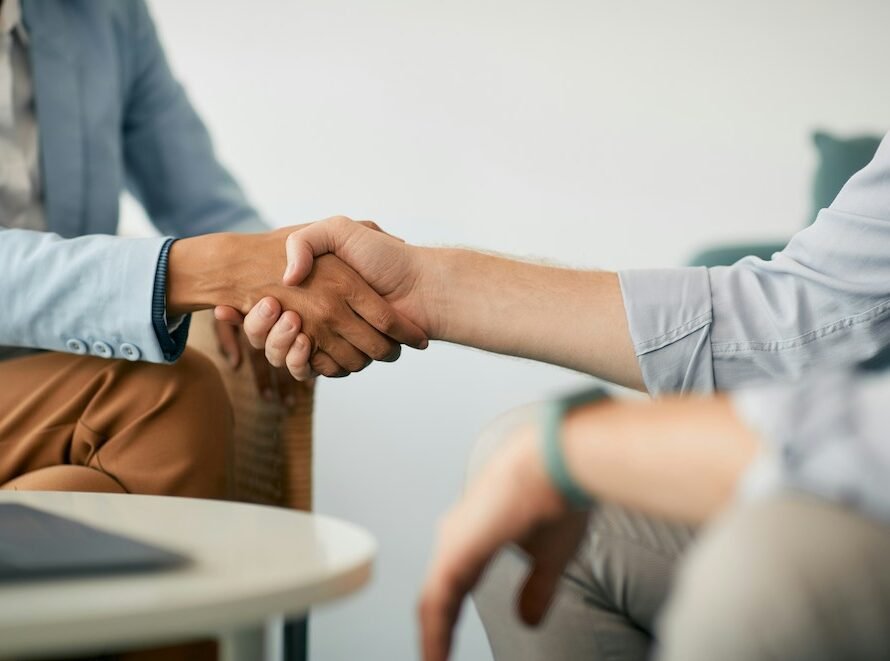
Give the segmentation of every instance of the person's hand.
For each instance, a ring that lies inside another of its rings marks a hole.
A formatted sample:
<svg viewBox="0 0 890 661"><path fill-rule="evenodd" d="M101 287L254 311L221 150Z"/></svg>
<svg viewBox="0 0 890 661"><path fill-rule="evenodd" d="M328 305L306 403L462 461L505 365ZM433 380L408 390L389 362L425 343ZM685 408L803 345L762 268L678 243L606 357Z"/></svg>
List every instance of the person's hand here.
<svg viewBox="0 0 890 661"><path fill-rule="evenodd" d="M372 221L354 221L340 215L301 227L289 234L286 240L287 265L283 278L283 285L298 286L311 274L316 259L328 253L335 255L352 268L379 294L397 310L417 324L429 335L431 322L420 297L421 283L429 275L416 248L383 231Z"/></svg>
<svg viewBox="0 0 890 661"><path fill-rule="evenodd" d="M271 365L266 359L264 352L249 346L246 338L241 331L240 323L234 323L230 320L216 319L214 325L220 354L224 357L229 368L236 370L242 367L246 358L250 365L257 391L266 400L280 403L290 407L295 405L299 387L285 367ZM299 331L299 316L292 312L293 316L289 321L296 319L296 330Z"/></svg>
<svg viewBox="0 0 890 661"><path fill-rule="evenodd" d="M290 319L291 326L301 325L304 336L310 344L310 355L319 352L331 358L324 374L334 376L360 370L372 360L392 360L399 355L399 342L424 349L428 341L424 331L381 298L354 270L332 255L316 260L311 273L299 287L283 286L280 276L286 265L282 245L293 227L257 235L210 235L177 241L171 248L167 295L168 314L177 314L212 305L227 305L235 317L255 308L263 317L278 320L282 308L300 315L291 314L278 321L284 324ZM282 306L274 310L260 301L265 296L270 296ZM232 318L218 312L217 318L232 322ZM253 345L261 349L262 343Z"/></svg>
<svg viewBox="0 0 890 661"><path fill-rule="evenodd" d="M553 487L545 470L536 439L536 427L529 426L520 430L506 447L492 459L470 486L462 500L446 515L441 524L433 560L422 590L418 611L421 634L422 657L424 661L444 661L448 658L453 632L463 600L475 585L486 567L500 549L512 543L518 544L529 557L530 571L518 599L518 615L529 625L537 625L546 613L563 571L576 552L587 527L588 513L570 509L562 497Z"/></svg>
<svg viewBox="0 0 890 661"><path fill-rule="evenodd" d="M413 247L383 231L372 221L353 221L344 217L334 217L298 229L289 235L286 245L288 264L283 281L285 285L295 286L306 283L306 276L312 269L317 257L332 253L349 264L382 296L401 314L419 324L425 331L430 325L429 316L419 304L418 288L422 272L417 255L413 251ZM245 332L252 346L264 348L268 360L273 364L287 366L292 376L298 380L308 380L319 374L341 376L349 372L345 369L337 370L336 362L324 352L306 353L307 337L296 329L281 326L276 317L265 317L256 306L244 319ZM217 314L232 319L236 317L228 310L217 310ZM299 363L299 356L306 357Z"/></svg>

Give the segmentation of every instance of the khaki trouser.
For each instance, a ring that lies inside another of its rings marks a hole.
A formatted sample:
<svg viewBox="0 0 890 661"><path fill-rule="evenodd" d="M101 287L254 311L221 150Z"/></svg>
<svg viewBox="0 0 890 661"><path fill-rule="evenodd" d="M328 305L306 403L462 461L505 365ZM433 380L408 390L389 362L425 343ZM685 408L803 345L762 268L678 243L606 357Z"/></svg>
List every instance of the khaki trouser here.
<svg viewBox="0 0 890 661"><path fill-rule="evenodd" d="M0 489L94 491L220 498L226 494L226 453L231 444L232 422L231 407L216 368L202 355L189 349L175 365L160 365L47 352L0 362Z"/></svg>
<svg viewBox="0 0 890 661"><path fill-rule="evenodd" d="M160 365L55 353L44 353L0 362L0 489L85 491L147 494L224 499L227 490L226 455L231 446L232 414L228 397L215 366L200 353L188 349L175 365ZM129 659L215 659L215 644L200 644L125 655Z"/></svg>
<svg viewBox="0 0 890 661"><path fill-rule="evenodd" d="M573 563L569 566L551 610L540 629L528 629L516 619L514 600L527 568L518 550L503 551L489 567L474 597L497 661L640 660L653 656L668 661L727 661L868 659L890 659L890 527L812 497L790 494L757 504L734 508L701 531L644 516L606 503L591 515L589 532ZM514 426L529 419L532 409L521 409L500 420L481 438L469 470L474 474Z"/></svg>

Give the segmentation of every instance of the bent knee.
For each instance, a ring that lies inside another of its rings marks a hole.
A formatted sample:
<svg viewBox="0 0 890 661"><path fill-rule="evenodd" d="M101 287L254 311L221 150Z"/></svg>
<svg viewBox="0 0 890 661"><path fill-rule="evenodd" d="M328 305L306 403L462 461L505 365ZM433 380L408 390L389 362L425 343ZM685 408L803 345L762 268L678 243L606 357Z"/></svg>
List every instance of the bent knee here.
<svg viewBox="0 0 890 661"><path fill-rule="evenodd" d="M872 569L879 567L890 548L890 531L852 512L805 496L786 496L731 512L704 533L683 564L661 624L662 659L691 661L719 658L724 660L874 658L873 651L886 650L890 640L883 623L890 614L890 578L883 572L883 586Z"/></svg>
<svg viewBox="0 0 890 661"><path fill-rule="evenodd" d="M471 449L467 464L466 483L471 482L488 462L508 440L511 434L520 427L535 421L537 414L537 405L531 404L505 412L496 418L484 428L475 441Z"/></svg>

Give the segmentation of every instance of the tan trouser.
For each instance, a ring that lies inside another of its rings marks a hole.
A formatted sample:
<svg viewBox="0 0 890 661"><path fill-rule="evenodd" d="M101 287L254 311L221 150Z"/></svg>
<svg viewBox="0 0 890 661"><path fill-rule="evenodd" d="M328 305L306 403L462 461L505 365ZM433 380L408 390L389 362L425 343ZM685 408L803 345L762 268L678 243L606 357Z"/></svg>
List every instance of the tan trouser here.
<svg viewBox="0 0 890 661"><path fill-rule="evenodd" d="M219 374L211 362L200 353L188 349L175 365L160 365L55 353L45 353L0 362L0 489L112 492L212 498L224 498L227 491L226 465L233 427L231 407ZM201 643L124 655L127 660L195 661L216 658L216 644Z"/></svg>
<svg viewBox="0 0 890 661"><path fill-rule="evenodd" d="M663 661L829 661L835 659L890 659L890 526L815 498L789 493L757 504L732 509L701 531L638 514L612 505L602 504L591 516L587 538L570 566L542 627L533 630L522 625L516 616L515 597L529 568L518 551L506 550L494 560L473 596L497 661L640 661L654 655ZM528 421L533 413L528 407L503 418L480 439L469 471L474 474L515 426Z"/></svg>
<svg viewBox="0 0 890 661"><path fill-rule="evenodd" d="M226 454L231 445L232 417L229 401L216 368L202 355L189 349L175 365L160 365L55 353L45 353L0 362L0 489L95 491L219 498L226 495Z"/></svg>

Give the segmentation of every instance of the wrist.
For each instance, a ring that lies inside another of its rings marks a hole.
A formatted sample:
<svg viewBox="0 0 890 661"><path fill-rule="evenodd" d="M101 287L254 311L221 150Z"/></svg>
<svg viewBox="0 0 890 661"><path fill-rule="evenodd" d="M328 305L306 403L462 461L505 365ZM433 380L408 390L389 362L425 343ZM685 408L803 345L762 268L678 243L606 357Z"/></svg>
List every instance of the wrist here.
<svg viewBox="0 0 890 661"><path fill-rule="evenodd" d="M410 260L414 265L413 270L417 275L409 296L410 306L416 317L416 321L427 333L431 340L447 340L447 321L450 317L451 297L454 289L448 285L453 279L448 276L453 260L450 254L454 250L439 248L408 246Z"/></svg>
<svg viewBox="0 0 890 661"><path fill-rule="evenodd" d="M519 484L523 484L528 493L529 501L535 503L536 518L542 514L547 518L557 518L570 509L566 500L554 484L547 470L540 446L540 430L538 425L529 425L517 431L519 436L512 448L512 456L508 458L511 464L510 474Z"/></svg>
<svg viewBox="0 0 890 661"><path fill-rule="evenodd" d="M263 235L245 235L230 233L218 233L177 240L171 247L168 260L167 291L167 315L174 316L220 305L230 305L244 313L250 308L250 298L241 286L245 256L255 255L254 249L248 244L257 242Z"/></svg>
<svg viewBox="0 0 890 661"><path fill-rule="evenodd" d="M461 329L476 322L463 318L470 310L470 302L466 295L467 290L473 291L479 287L478 274L470 260L477 254L467 250L454 248L418 248L415 257L419 265L418 269L417 306L427 325L423 327L432 339L464 343ZM464 281L469 273L469 282Z"/></svg>

